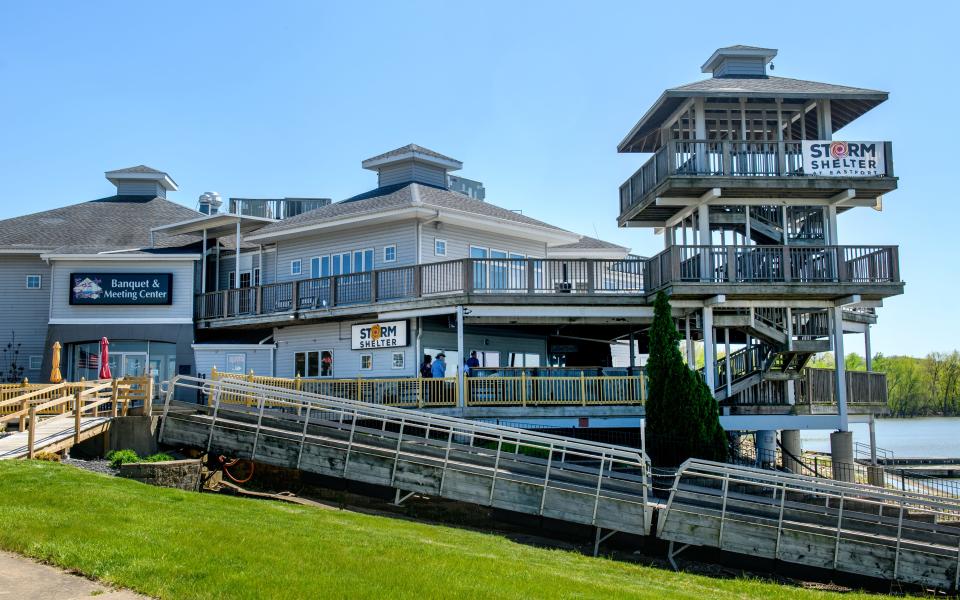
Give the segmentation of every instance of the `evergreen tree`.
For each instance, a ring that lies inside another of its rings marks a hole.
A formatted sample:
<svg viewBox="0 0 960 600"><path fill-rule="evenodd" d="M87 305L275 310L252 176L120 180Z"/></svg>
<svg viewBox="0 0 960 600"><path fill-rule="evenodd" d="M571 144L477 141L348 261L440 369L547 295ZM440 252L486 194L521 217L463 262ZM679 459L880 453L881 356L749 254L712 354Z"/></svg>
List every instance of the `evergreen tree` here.
<svg viewBox="0 0 960 600"><path fill-rule="evenodd" d="M650 332L650 352L647 364L648 392L646 411L648 450L655 465L674 466L691 457L718 460L726 460L726 437L719 423L718 406L699 373L688 368L683 361L679 346L680 336L672 317L670 304L665 294L661 292L656 296L654 319Z"/></svg>

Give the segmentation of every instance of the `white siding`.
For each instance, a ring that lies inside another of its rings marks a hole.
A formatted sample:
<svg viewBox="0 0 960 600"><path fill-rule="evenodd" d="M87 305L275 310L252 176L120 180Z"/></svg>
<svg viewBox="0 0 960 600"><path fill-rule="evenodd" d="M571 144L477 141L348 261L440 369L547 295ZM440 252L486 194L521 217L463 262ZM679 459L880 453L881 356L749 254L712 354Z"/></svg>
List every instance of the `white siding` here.
<svg viewBox="0 0 960 600"><path fill-rule="evenodd" d="M166 197L164 187L158 183L150 181L127 181L118 183L117 190L117 195L140 195L162 197Z"/></svg>
<svg viewBox="0 0 960 600"><path fill-rule="evenodd" d="M50 352L45 346L50 303L51 278L49 265L38 256L20 255L0 255L0 330L0 349L4 349L13 340L20 345L16 361L18 365L24 367L23 375L34 381L46 380L40 369L29 369L30 356L41 356ZM0 352L0 359L3 363L0 369L0 379L7 377L12 356ZM26 275L41 275L41 289L26 289Z"/></svg>
<svg viewBox="0 0 960 600"><path fill-rule="evenodd" d="M65 323L74 320L95 320L102 323L109 323L111 319L136 319L138 323L192 322L193 314L194 279L194 260L174 261L145 261L57 261L53 264L50 286L51 293L50 312L50 321ZM69 304L70 290L70 276L72 272L131 273L173 273L172 305L139 306L135 305L74 306Z"/></svg>
<svg viewBox="0 0 960 600"><path fill-rule="evenodd" d="M278 251L277 281L310 278L310 259L313 257L370 248L374 248L374 268L379 269L416 264L416 226L413 220L333 232L318 233L279 242ZM388 245L397 245L397 260L392 263L383 263L383 248ZM300 258L302 266L302 276L291 275L290 262Z"/></svg>
<svg viewBox="0 0 960 600"><path fill-rule="evenodd" d="M727 58L718 67L714 73L715 77L746 75L765 75L765 65L762 59L756 58L737 58L739 59Z"/></svg>
<svg viewBox="0 0 960 600"><path fill-rule="evenodd" d="M446 170L417 162L407 161L378 170L378 183L380 187L411 182L417 182L442 187L447 187L447 175Z"/></svg>
<svg viewBox="0 0 960 600"><path fill-rule="evenodd" d="M243 354L245 358L245 373L253 370L256 375L273 376L273 355L274 347L270 345L264 345L254 348L248 345L239 345L235 348L225 348L224 346L212 345L205 347L199 344L193 347L197 373L209 378L214 365L221 373L227 370L226 358L227 354Z"/></svg>
<svg viewBox="0 0 960 600"><path fill-rule="evenodd" d="M229 275L235 269L235 257L232 253L228 254L221 252L218 286L218 289L228 289ZM264 267L261 271L261 283L270 283L275 281L275 260L274 262L275 251L271 248L270 250L264 249L263 256ZM245 265L246 260L250 260L251 269L258 267L260 258L258 250L241 252L241 263ZM216 269L215 262L212 268Z"/></svg>
<svg viewBox="0 0 960 600"><path fill-rule="evenodd" d="M468 258L470 245L494 249L539 258L545 257L546 247L544 243L511 236L457 226L444 223L438 230L431 224L425 224L422 228L423 262L432 262ZM447 240L447 255L443 257L434 256L434 241L438 238Z"/></svg>
<svg viewBox="0 0 960 600"><path fill-rule="evenodd" d="M416 376L419 363L415 354L416 322L412 318L409 322L408 337L409 345L403 348L372 350L351 350L351 326L356 323L368 323L372 321L339 322L277 328L273 336L277 344L276 373L278 377L295 377L295 352L332 350L334 358L333 378L352 378L360 376L371 378L410 377ZM394 352L404 352L405 369L392 369L392 356ZM373 370L360 370L360 356L366 353L373 354Z"/></svg>

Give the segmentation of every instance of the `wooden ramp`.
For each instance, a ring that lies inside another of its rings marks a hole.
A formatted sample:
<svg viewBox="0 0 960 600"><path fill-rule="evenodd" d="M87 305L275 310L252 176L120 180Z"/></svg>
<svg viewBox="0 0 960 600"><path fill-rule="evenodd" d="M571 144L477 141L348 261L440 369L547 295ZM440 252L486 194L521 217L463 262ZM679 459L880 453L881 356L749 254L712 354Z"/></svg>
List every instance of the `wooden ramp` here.
<svg viewBox="0 0 960 600"><path fill-rule="evenodd" d="M59 452L75 444L100 434L109 428L111 417L81 417L80 422L79 439L77 439L74 418L56 417L40 421L35 431L34 452ZM0 460L6 459L25 458L29 453L29 430L8 434L0 438Z"/></svg>
<svg viewBox="0 0 960 600"><path fill-rule="evenodd" d="M24 386L21 394L0 399L0 431L8 424L17 423L18 432L0 435L0 459L31 458L38 452L59 452L106 431L110 426L111 420L119 415L126 415L132 402L140 400L146 414L150 414L152 393L152 380L148 378L126 378L121 380L108 380L72 383L68 382L38 386Z"/></svg>
<svg viewBox="0 0 960 600"><path fill-rule="evenodd" d="M341 478L396 488L398 502L413 492L595 526L600 541L602 529L646 535L651 531L652 509L647 500L649 461L641 451L433 414L306 393L231 379L214 381L179 376L169 383L159 436L162 443L197 447L216 453ZM208 395L210 404L203 406L173 402L178 390L191 390L178 395L195 398L197 390Z"/></svg>
<svg viewBox="0 0 960 600"><path fill-rule="evenodd" d="M715 547L736 553L955 591L960 583L960 504L917 493L899 492L882 488L689 459L680 469L665 508L658 516L657 536L671 542L671 561L674 555L673 544Z"/></svg>

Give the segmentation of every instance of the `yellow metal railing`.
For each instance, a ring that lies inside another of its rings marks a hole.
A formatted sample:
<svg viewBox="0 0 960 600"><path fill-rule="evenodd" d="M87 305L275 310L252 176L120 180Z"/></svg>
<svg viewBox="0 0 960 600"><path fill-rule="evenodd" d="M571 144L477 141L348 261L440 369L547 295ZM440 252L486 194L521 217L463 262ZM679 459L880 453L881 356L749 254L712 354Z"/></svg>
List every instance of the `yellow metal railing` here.
<svg viewBox="0 0 960 600"><path fill-rule="evenodd" d="M641 405L646 402L646 375L622 376L519 376L465 377L466 406ZM457 380L454 376L441 379L421 378L361 378L348 379L286 378L234 373L220 373L213 369L211 379L235 378L259 384L388 406L419 408L458 406L459 402ZM222 390L220 401L235 404L256 405L257 399L248 393Z"/></svg>
<svg viewBox="0 0 960 600"><path fill-rule="evenodd" d="M534 406L557 405L634 405L644 404L646 397L646 379L644 375L628 376L541 376L532 377L522 376L466 378L466 406Z"/></svg>

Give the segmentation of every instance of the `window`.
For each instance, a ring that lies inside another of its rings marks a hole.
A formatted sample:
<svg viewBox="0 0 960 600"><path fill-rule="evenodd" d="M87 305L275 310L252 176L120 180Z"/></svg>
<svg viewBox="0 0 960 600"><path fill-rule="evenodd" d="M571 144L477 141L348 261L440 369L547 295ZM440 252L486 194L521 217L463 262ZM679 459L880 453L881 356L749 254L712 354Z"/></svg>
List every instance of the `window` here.
<svg viewBox="0 0 960 600"><path fill-rule="evenodd" d="M396 261L396 254L397 250L396 245L391 245L383 247L383 262L387 263L391 263Z"/></svg>
<svg viewBox="0 0 960 600"><path fill-rule="evenodd" d="M42 275L26 275L26 289L40 289L42 286Z"/></svg>
<svg viewBox="0 0 960 600"><path fill-rule="evenodd" d="M372 358L373 358L372 354L360 354L360 370L372 370Z"/></svg>
<svg viewBox="0 0 960 600"><path fill-rule="evenodd" d="M331 272L330 266L331 260L330 256L322 256L320 257L315 257L311 259L310 274L312 278L326 277L330 276Z"/></svg>
<svg viewBox="0 0 960 600"><path fill-rule="evenodd" d="M332 275L351 274L351 252L346 252L332 255Z"/></svg>
<svg viewBox="0 0 960 600"><path fill-rule="evenodd" d="M299 352L295 353L295 369L296 375L303 377L318 377L320 372L319 365L319 352L315 351Z"/></svg>
<svg viewBox="0 0 960 600"><path fill-rule="evenodd" d="M236 283L236 271L232 271L228 273L228 282L227 287L228 289L232 289L235 287Z"/></svg>
<svg viewBox="0 0 960 600"><path fill-rule="evenodd" d="M509 367L540 367L540 355L536 353L520 353L510 352L510 359Z"/></svg>
<svg viewBox="0 0 960 600"><path fill-rule="evenodd" d="M478 361L480 367L500 367L500 353L497 351L480 351L476 351Z"/></svg>
<svg viewBox="0 0 960 600"><path fill-rule="evenodd" d="M320 257L312 257L310 263L310 278L317 278L321 276L320 273L321 266L320 261Z"/></svg>
<svg viewBox="0 0 960 600"><path fill-rule="evenodd" d="M290 272L291 275L301 275L302 271L302 264L300 259L296 259L291 261Z"/></svg>
<svg viewBox="0 0 960 600"><path fill-rule="evenodd" d="M435 256L447 256L447 242L443 239L435 238Z"/></svg>
<svg viewBox="0 0 960 600"><path fill-rule="evenodd" d="M328 350L320 352L320 377L333 377L333 352Z"/></svg>
<svg viewBox="0 0 960 600"><path fill-rule="evenodd" d="M261 271L260 267L258 267L254 269L253 274L254 272L253 279L254 279L253 284L255 286L259 286L261 283Z"/></svg>
<svg viewBox="0 0 960 600"><path fill-rule="evenodd" d="M403 369L405 365L405 354L402 352L394 352L392 355L392 369Z"/></svg>
<svg viewBox="0 0 960 600"><path fill-rule="evenodd" d="M246 355L243 353L232 353L226 355L225 368L226 372L242 374L246 372Z"/></svg>
<svg viewBox="0 0 960 600"><path fill-rule="evenodd" d="M40 370L42 365L42 355L31 355L29 358L29 370Z"/></svg>

